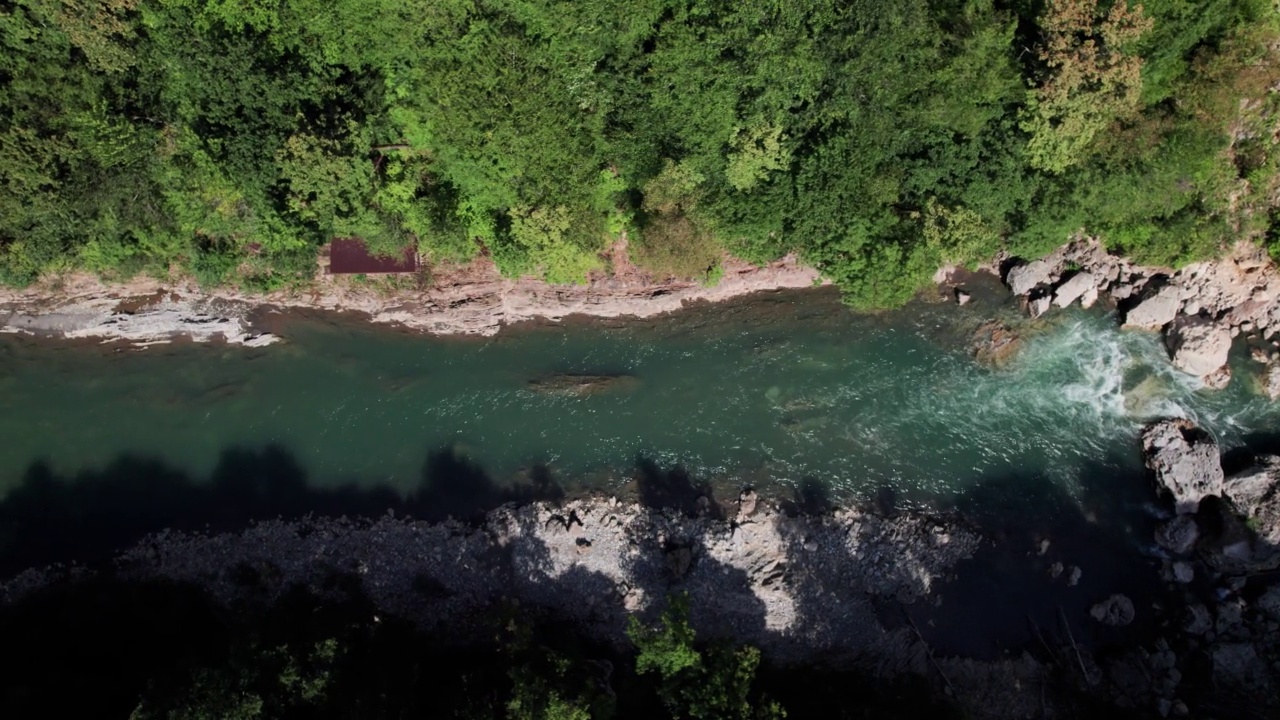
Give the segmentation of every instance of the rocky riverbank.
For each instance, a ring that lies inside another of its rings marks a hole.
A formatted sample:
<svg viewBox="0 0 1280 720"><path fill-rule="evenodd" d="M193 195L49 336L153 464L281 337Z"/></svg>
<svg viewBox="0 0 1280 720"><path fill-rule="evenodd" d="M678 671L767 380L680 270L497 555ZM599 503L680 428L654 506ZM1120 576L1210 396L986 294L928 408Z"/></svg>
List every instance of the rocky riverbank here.
<svg viewBox="0 0 1280 720"><path fill-rule="evenodd" d="M1231 380L1228 358L1235 338L1242 336L1250 346L1253 357L1266 366L1258 378L1264 391L1273 399L1280 398L1280 341L1275 338L1280 329L1280 273L1262 248L1241 241L1221 259L1194 263L1180 269L1142 266L1107 252L1095 238L1079 238L1042 258L1030 261L1000 257L992 265L1031 317L1040 317L1055 307L1064 308L1076 303L1086 308L1103 301L1116 308L1126 328L1162 333L1174 366L1200 379L1207 387L1222 388ZM968 299L960 275L944 270L937 278L942 285L951 287L959 302Z"/></svg>
<svg viewBox="0 0 1280 720"><path fill-rule="evenodd" d="M530 278L515 280L502 277L487 257L463 265L438 265L428 275L361 279L319 273L307 289L254 295L227 288L205 292L190 279L160 280L139 277L123 284L109 284L84 274L51 278L23 290L0 289L0 332L16 332L48 337L89 338L145 345L184 337L197 341L222 340L233 344L266 345L279 338L255 329L250 317L262 308L301 308L358 313L375 322L436 334L494 335L505 325L536 319L559 320L569 315L649 317L674 311L691 302L724 300L760 291L808 287L821 283L818 272L790 256L761 267L726 257L723 277L713 285L651 277L630 264L623 248L615 249L612 273L596 273L583 285L552 285Z"/></svg>
<svg viewBox="0 0 1280 720"><path fill-rule="evenodd" d="M241 531L216 533L162 532L126 549L107 568L33 568L0 584L0 606L13 605L43 588L109 575L119 580L167 580L197 586L226 608L260 613L297 588L339 603L355 592L377 610L465 643L486 626L470 622L496 604L511 604L573 624L590 638L623 647L629 616L656 617L673 593L688 593L692 624L701 636L757 645L772 663L854 670L887 679L922 678L973 718L1074 717L1082 699L1119 707L1131 717L1266 717L1280 706L1280 589L1272 572L1280 565L1280 461L1265 457L1241 472L1224 472L1216 444L1185 421L1161 421L1143 432L1145 454L1158 490L1170 496L1168 514L1151 539L1149 571L1168 588L1156 602L1138 601L1112 590L1091 590L1078 618L1074 609L1082 568L1053 561L1064 536L1023 548L956 518L911 511L890 516L852 508L806 515L745 490L734 503L718 504L704 496L681 510L598 496L500 507L475 521L426 522L401 516L260 521ZM1036 640L995 657L939 653L934 635L947 627L989 621L958 597L954 578L992 552L1021 560L989 579L990 602L1001 608L1033 583L1051 583L1059 594L1061 627L1035 627ZM1090 557L1073 557L1091 574Z"/></svg>

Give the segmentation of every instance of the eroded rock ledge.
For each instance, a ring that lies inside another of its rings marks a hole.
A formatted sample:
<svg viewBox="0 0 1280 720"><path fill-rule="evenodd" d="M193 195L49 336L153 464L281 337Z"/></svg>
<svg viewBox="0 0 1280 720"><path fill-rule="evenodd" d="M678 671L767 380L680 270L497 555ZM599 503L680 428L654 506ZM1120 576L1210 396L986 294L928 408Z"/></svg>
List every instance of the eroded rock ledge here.
<svg viewBox="0 0 1280 720"><path fill-rule="evenodd" d="M493 263L484 257L468 264L435 267L430 278L403 278L402 286L380 285L320 274L308 291L251 295L227 288L205 293L190 280L163 281L142 277L123 284L107 284L85 274L50 279L24 290L0 289L0 331L72 338L96 338L146 344L182 337L200 341L219 339L248 345L273 343L275 336L255 332L246 318L256 309L265 306L359 312L373 321L436 334L494 335L503 325L536 319L558 320L576 314L600 317L649 317L681 309L687 302L723 300L759 291L808 287L822 283L816 270L801 265L793 255L760 267L732 258L725 259L723 278L712 287L689 281L653 279L625 261L625 247L615 262L615 274L597 274L585 285L555 286L530 278L513 280L501 277Z"/></svg>

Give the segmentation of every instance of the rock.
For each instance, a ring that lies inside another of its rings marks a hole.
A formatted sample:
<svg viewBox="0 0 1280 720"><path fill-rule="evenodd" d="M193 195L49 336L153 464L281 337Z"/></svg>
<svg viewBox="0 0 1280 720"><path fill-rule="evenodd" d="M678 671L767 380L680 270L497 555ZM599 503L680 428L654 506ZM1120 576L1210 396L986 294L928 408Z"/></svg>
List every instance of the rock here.
<svg viewBox="0 0 1280 720"><path fill-rule="evenodd" d="M1196 300L1192 299L1187 301L1184 305L1182 311L1186 315L1191 316L1198 315L1201 310L1201 306Z"/></svg>
<svg viewBox="0 0 1280 720"><path fill-rule="evenodd" d="M1208 609L1202 604L1196 603L1186 607L1187 615L1184 624L1184 629L1187 634L1195 636L1202 635L1211 630L1214 624L1212 617Z"/></svg>
<svg viewBox="0 0 1280 720"><path fill-rule="evenodd" d="M971 301L971 294L963 290L957 289L955 292L955 298L958 305L963 306Z"/></svg>
<svg viewBox="0 0 1280 720"><path fill-rule="evenodd" d="M1269 685L1267 665L1259 656L1253 644L1245 642L1220 643L1213 647L1212 653L1213 677L1215 683L1233 690L1245 692L1250 696L1260 697Z"/></svg>
<svg viewBox="0 0 1280 720"><path fill-rule="evenodd" d="M1176 555L1183 555L1190 552L1199 538L1199 530L1194 517L1186 513L1175 517L1159 526L1155 533L1155 541L1159 546Z"/></svg>
<svg viewBox="0 0 1280 720"><path fill-rule="evenodd" d="M1049 539L1045 538L1040 541L1037 547L1037 555L1041 556L1045 555L1050 547L1051 543Z"/></svg>
<svg viewBox="0 0 1280 720"><path fill-rule="evenodd" d="M1178 514L1194 513L1205 496L1222 494L1224 477L1217 445L1209 436L1187 420L1175 419L1156 422L1143 429L1142 440L1146 465L1155 472L1157 482L1173 496Z"/></svg>
<svg viewBox="0 0 1280 720"><path fill-rule="evenodd" d="M737 522L742 523L747 521L756 513L758 506L759 498L757 494L754 490L749 489L742 492L739 497L739 510L737 516Z"/></svg>
<svg viewBox="0 0 1280 720"><path fill-rule="evenodd" d="M1120 594L1114 594L1107 599L1093 606L1090 613L1095 620L1106 625L1119 627L1129 625L1135 618L1136 612L1132 602L1127 596Z"/></svg>
<svg viewBox="0 0 1280 720"><path fill-rule="evenodd" d="M1179 308L1178 288L1171 286L1165 286L1154 295L1144 300L1127 313L1124 322L1125 327L1153 330L1158 330L1174 320Z"/></svg>
<svg viewBox="0 0 1280 720"><path fill-rule="evenodd" d="M1059 561L1055 561L1050 567L1048 572L1051 579L1056 579L1061 576L1064 571L1064 565Z"/></svg>
<svg viewBox="0 0 1280 720"><path fill-rule="evenodd" d="M1049 310L1052 305L1052 299L1048 294L1029 301L1027 308L1028 314L1033 318L1038 318L1042 316Z"/></svg>
<svg viewBox="0 0 1280 720"><path fill-rule="evenodd" d="M529 381L527 386L531 391L542 394L583 397L605 392L624 391L633 390L638 384L638 379L629 375L603 375L558 373L542 378Z"/></svg>
<svg viewBox="0 0 1280 720"><path fill-rule="evenodd" d="M1233 547L1234 555L1227 553L1228 548L1224 547L1223 553L1234 559L1248 561L1250 570L1259 571L1280 567L1280 456L1261 456L1250 469L1235 475L1225 481L1223 492L1237 512L1245 518L1244 523L1248 530L1257 537L1255 542L1247 542L1249 535L1233 544L1244 542L1245 546L1242 550Z"/></svg>
<svg viewBox="0 0 1280 720"><path fill-rule="evenodd" d="M1262 392L1271 400L1280 400L1280 360L1272 359L1262 372L1260 382Z"/></svg>
<svg viewBox="0 0 1280 720"><path fill-rule="evenodd" d="M1058 263L1052 263L1044 258L1026 264L1017 266L1009 270L1005 281L1014 295L1021 296L1026 295L1039 286L1052 285L1055 281L1060 270Z"/></svg>
<svg viewBox="0 0 1280 720"><path fill-rule="evenodd" d="M1172 572L1173 578L1177 583L1187 584L1192 582L1195 574L1193 566L1189 563L1184 561L1177 561L1172 564Z"/></svg>
<svg viewBox="0 0 1280 720"><path fill-rule="evenodd" d="M1082 571L1080 567L1076 566L1072 566L1069 572L1067 580L1068 587L1075 587L1079 582L1082 576Z"/></svg>
<svg viewBox="0 0 1280 720"><path fill-rule="evenodd" d="M1091 287L1081 296L1080 301L1082 308L1087 309L1095 305L1099 298L1099 289L1096 287Z"/></svg>
<svg viewBox="0 0 1280 720"><path fill-rule="evenodd" d="M1065 308L1083 296L1087 292L1091 290L1096 292L1097 281L1094 275L1088 272L1081 272L1074 275L1060 286L1056 290L1053 302L1060 308Z"/></svg>
<svg viewBox="0 0 1280 720"><path fill-rule="evenodd" d="M1253 361L1262 364L1267 364L1271 362L1271 356L1265 349L1258 347L1254 347L1250 349L1250 356Z"/></svg>
<svg viewBox="0 0 1280 720"><path fill-rule="evenodd" d="M1256 602L1258 608L1264 613L1273 619L1280 621L1280 585L1274 585L1261 595Z"/></svg>
<svg viewBox="0 0 1280 720"><path fill-rule="evenodd" d="M994 319L983 324L975 331L971 345L972 351L976 360L983 364L999 367L1008 361L1020 348L1022 344L1021 338L1006 324Z"/></svg>
<svg viewBox="0 0 1280 720"><path fill-rule="evenodd" d="M1132 296L1135 288L1129 283L1119 283L1112 287L1110 291L1111 296L1118 300L1126 299Z"/></svg>
<svg viewBox="0 0 1280 720"><path fill-rule="evenodd" d="M1200 378L1204 387L1211 389L1224 389L1229 385L1232 375L1230 366L1224 365L1216 371Z"/></svg>
<svg viewBox="0 0 1280 720"><path fill-rule="evenodd" d="M1227 365L1232 342L1230 332L1222 326L1209 320L1201 318L1190 318L1173 324L1166 338L1166 342L1173 354L1173 365L1188 374L1204 377L1217 373Z"/></svg>

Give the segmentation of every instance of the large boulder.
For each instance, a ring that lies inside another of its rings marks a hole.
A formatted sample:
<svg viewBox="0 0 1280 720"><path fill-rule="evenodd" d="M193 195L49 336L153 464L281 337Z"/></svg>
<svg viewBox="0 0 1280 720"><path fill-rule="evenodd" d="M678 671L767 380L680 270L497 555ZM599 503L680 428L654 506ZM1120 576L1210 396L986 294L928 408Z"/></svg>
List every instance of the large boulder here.
<svg viewBox="0 0 1280 720"><path fill-rule="evenodd" d="M1080 272L1073 276L1065 282L1055 291L1054 303L1063 309L1087 294L1091 290L1096 293L1097 281L1094 275L1088 272Z"/></svg>
<svg viewBox="0 0 1280 720"><path fill-rule="evenodd" d="M1244 519L1247 526L1256 535L1250 559L1258 567L1269 567L1280 565L1280 456L1262 456L1250 468L1227 479L1223 486L1223 494Z"/></svg>
<svg viewBox="0 0 1280 720"><path fill-rule="evenodd" d="M1195 513L1203 497L1223 495L1224 476L1217 445L1207 434L1187 420L1173 419L1156 422L1144 429L1141 437L1147 466L1154 471L1158 484L1173 496L1178 514Z"/></svg>
<svg viewBox="0 0 1280 720"><path fill-rule="evenodd" d="M1015 296L1020 296L1026 295L1038 287L1054 284L1062 271L1061 262L1056 262L1046 259L1039 259L1023 265L1016 266L1009 270L1006 276L1006 283Z"/></svg>
<svg viewBox="0 0 1280 720"><path fill-rule="evenodd" d="M1173 354L1173 363L1175 367L1189 374L1204 378L1218 374L1227 364L1232 342L1231 334L1228 328L1203 318L1189 318L1174 324L1170 329L1166 341Z"/></svg>
<svg viewBox="0 0 1280 720"><path fill-rule="evenodd" d="M1177 287L1171 286L1165 286L1152 296L1145 299L1126 314L1124 326L1134 328L1150 330L1159 330L1175 319L1181 304Z"/></svg>

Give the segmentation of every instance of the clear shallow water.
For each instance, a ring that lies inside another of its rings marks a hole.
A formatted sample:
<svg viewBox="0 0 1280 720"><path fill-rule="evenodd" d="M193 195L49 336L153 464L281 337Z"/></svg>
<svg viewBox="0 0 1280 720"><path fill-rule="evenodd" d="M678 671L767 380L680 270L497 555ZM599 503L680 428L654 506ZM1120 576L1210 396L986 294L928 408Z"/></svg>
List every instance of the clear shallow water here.
<svg viewBox="0 0 1280 720"><path fill-rule="evenodd" d="M1052 484L1066 496L1140 466L1134 441L1142 420L1171 414L1193 417L1230 447L1251 433L1280 428L1280 412L1248 388L1249 363L1238 362L1236 381L1225 392L1205 392L1171 369L1155 335L1121 332L1104 312L1055 312L1047 322L1027 326L1024 350L1002 370L983 368L970 358L964 342L984 318L1012 311L977 302L967 307L924 305L880 316L859 316L840 306L831 293L798 291L699 308L654 321L587 322L515 328L490 339L434 339L325 319L293 319L283 326L289 343L258 350L186 345L121 352L0 337L0 495L12 491L38 462L62 478L98 471L123 456L153 460L197 480L209 477L228 450L277 446L293 457L311 487L390 487L402 494L443 479L424 469L432 451L470 459L499 484L545 467L559 484L616 487L629 481L640 458L730 485L817 485L842 496L891 495L905 501L944 501L993 478ZM556 373L627 373L639 381L624 389L582 397L552 396L531 391L528 381Z"/></svg>

